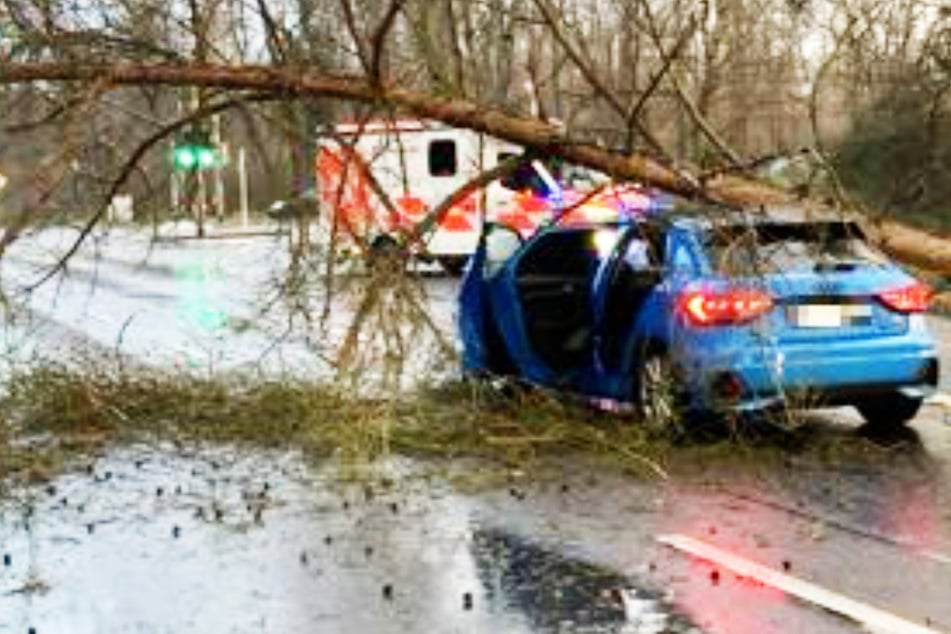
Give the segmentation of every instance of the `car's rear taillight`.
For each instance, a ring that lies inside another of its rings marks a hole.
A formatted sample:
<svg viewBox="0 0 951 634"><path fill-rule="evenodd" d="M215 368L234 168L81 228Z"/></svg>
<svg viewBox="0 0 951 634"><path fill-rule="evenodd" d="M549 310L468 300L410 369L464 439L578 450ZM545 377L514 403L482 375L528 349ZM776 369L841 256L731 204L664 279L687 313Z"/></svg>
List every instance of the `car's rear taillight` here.
<svg viewBox="0 0 951 634"><path fill-rule="evenodd" d="M904 313L925 312L929 307L933 291L926 285L922 283L916 283L909 286L898 288L879 293L877 297L885 306L897 312Z"/></svg>
<svg viewBox="0 0 951 634"><path fill-rule="evenodd" d="M724 290L706 290L687 292L681 297L680 304L682 310L692 324L703 326L738 324L748 322L768 312L773 307L773 298L767 293L758 289L738 288L732 288Z"/></svg>

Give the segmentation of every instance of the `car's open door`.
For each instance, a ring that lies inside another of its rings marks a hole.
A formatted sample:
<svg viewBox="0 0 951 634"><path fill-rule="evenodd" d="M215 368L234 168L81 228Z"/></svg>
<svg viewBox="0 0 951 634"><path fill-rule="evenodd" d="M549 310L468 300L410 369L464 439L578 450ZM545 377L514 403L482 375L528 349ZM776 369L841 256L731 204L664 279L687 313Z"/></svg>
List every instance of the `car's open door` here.
<svg viewBox="0 0 951 634"><path fill-rule="evenodd" d="M502 274L506 285L494 293L494 297L507 296L511 309L502 314L502 332L522 375L531 380L562 387L573 387L581 375L590 368L592 359L591 285L602 255L604 239L616 239L616 228L601 229L590 227L554 227L535 235L505 268Z"/></svg>
<svg viewBox="0 0 951 634"><path fill-rule="evenodd" d="M614 369L621 365L626 345L638 320L639 314L663 277L663 248L665 237L655 226L634 224L628 227L615 246L610 256L604 259L598 272L593 291L593 326L598 367L602 371Z"/></svg>
<svg viewBox="0 0 951 634"><path fill-rule="evenodd" d="M462 365L465 372L470 373L488 372L498 374L506 374L513 371L512 356L499 330L497 310L505 310L506 306L494 306L489 286L495 282L507 263L520 248L523 241L519 233L510 226L486 222L476 250L470 260L461 284L458 321L459 330L463 345Z"/></svg>

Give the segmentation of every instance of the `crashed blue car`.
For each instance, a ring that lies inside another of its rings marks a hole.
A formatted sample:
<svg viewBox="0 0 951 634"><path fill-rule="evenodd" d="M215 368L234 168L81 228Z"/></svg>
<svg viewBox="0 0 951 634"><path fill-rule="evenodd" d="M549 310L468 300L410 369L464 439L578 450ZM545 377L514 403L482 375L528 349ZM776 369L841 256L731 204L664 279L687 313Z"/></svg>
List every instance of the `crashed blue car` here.
<svg viewBox="0 0 951 634"><path fill-rule="evenodd" d="M467 374L505 376L603 401L632 406L644 420L660 428L680 429L696 417L739 420L745 415L782 409L853 405L872 426L898 426L913 418L938 381L938 355L924 318L932 292L868 244L858 224L841 220L805 222L746 212L699 209L640 217L624 224L577 226L551 225L525 240L513 227L487 223L462 283L458 319L463 348L463 369Z"/></svg>

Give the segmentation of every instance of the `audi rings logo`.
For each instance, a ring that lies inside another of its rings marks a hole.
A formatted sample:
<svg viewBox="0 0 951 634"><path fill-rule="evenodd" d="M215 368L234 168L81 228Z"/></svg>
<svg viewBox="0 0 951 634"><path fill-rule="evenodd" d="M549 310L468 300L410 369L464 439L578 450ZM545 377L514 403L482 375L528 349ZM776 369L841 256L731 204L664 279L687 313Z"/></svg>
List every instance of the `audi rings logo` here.
<svg viewBox="0 0 951 634"><path fill-rule="evenodd" d="M835 281L829 280L821 280L816 283L815 289L818 294L823 295L833 295L838 294L841 290L841 285Z"/></svg>

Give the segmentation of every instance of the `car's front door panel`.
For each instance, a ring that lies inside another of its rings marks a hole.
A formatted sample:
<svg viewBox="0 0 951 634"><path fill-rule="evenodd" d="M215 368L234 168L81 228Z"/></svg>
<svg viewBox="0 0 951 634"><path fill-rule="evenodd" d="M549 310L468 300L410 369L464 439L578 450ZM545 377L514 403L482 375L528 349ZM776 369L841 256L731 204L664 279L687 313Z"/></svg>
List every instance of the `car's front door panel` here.
<svg viewBox="0 0 951 634"><path fill-rule="evenodd" d="M504 288L498 295L507 294L513 309L503 318L513 320L503 329L511 349L519 351L515 359L525 375L534 380L549 384L570 385L578 374L591 364L591 284L599 262L592 238L592 230L575 228L569 230L548 232L535 237L515 259L506 266Z"/></svg>

